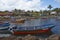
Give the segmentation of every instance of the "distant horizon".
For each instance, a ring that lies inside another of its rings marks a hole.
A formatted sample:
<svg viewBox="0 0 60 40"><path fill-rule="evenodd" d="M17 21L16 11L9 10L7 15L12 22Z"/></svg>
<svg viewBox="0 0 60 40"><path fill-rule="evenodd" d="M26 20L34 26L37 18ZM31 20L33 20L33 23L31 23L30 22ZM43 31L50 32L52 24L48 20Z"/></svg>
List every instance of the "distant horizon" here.
<svg viewBox="0 0 60 40"><path fill-rule="evenodd" d="M46 10L48 10L48 7L47 9L48 5L50 5L54 8L60 8L59 4L60 6L60 0L17 0L19 1L15 0L0 0L0 11L5 11L6 10L11 11L15 9L19 9L27 11L28 10L33 11L31 10L35 11Z"/></svg>

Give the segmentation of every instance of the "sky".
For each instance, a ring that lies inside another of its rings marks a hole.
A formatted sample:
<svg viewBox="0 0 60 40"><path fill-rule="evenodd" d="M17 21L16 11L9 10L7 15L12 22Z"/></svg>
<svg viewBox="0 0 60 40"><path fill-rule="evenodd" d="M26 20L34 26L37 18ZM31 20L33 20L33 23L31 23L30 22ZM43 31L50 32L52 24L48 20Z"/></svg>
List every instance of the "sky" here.
<svg viewBox="0 0 60 40"><path fill-rule="evenodd" d="M60 8L60 0L0 0L0 11L10 10L9 11L16 9L27 10L25 11L30 10L38 11L41 10L47 10L48 8L47 9L48 5L52 5L53 8L58 8L56 7Z"/></svg>

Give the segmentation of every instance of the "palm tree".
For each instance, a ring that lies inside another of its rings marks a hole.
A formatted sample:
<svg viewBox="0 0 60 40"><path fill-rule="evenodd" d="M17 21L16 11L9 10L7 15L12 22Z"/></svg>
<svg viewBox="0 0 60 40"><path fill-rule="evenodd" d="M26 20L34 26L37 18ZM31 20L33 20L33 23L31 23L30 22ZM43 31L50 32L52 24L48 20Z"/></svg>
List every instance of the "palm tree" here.
<svg viewBox="0 0 60 40"><path fill-rule="evenodd" d="M52 6L50 5L48 7L51 11Z"/></svg>
<svg viewBox="0 0 60 40"><path fill-rule="evenodd" d="M49 16L52 8L52 6L51 5L48 6L49 10Z"/></svg>

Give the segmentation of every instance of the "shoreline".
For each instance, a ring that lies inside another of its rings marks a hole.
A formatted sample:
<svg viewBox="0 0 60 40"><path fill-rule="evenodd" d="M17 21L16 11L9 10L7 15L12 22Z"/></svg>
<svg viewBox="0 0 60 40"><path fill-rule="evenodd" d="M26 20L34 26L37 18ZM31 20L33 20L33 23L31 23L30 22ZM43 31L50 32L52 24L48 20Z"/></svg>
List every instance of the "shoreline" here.
<svg viewBox="0 0 60 40"><path fill-rule="evenodd" d="M9 36L8 34L8 37L0 37L0 40L60 40L60 35L55 34L48 36L50 37L45 38L34 36L33 36L29 34L23 37L21 36L15 36L13 35Z"/></svg>

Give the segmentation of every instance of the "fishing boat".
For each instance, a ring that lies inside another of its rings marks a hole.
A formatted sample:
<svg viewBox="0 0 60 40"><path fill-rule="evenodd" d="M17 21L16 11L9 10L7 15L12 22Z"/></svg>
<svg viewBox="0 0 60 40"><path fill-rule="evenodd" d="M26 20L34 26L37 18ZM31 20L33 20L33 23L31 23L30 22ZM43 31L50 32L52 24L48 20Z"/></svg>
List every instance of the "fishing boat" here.
<svg viewBox="0 0 60 40"><path fill-rule="evenodd" d="M13 22L12 23L20 24L18 23L24 23L26 21L23 19L17 19Z"/></svg>
<svg viewBox="0 0 60 40"><path fill-rule="evenodd" d="M0 30L7 30L9 28L10 24L7 22L0 22Z"/></svg>
<svg viewBox="0 0 60 40"><path fill-rule="evenodd" d="M46 25L38 26L34 26L24 27L26 26L22 27L15 27L15 29L12 28L11 31L14 35L18 35L23 34L21 35L30 34L35 34L46 33L50 32L53 27L56 27L54 25L50 24Z"/></svg>

